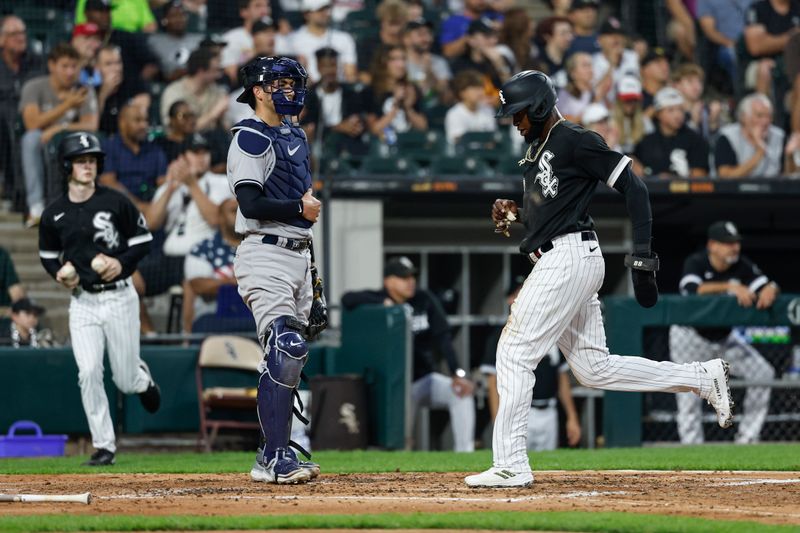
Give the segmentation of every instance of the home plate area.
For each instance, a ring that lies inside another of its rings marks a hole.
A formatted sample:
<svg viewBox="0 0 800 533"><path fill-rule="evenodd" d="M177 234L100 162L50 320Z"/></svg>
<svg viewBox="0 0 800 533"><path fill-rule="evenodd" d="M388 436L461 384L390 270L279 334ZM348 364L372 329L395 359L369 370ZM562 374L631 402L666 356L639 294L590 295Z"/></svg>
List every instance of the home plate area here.
<svg viewBox="0 0 800 533"><path fill-rule="evenodd" d="M800 524L800 476L794 472L596 471L536 471L534 485L524 489L470 489L463 484L464 473L324 474L307 485L274 485L251 482L248 474L126 474L1 476L0 493L63 494L91 492L93 499L89 506L58 503L12 503L3 505L4 514L50 514L62 512L86 514L136 514L159 515L190 514L211 515L296 514L299 506L309 514L362 514L473 511L610 511L690 516L726 520L744 520L775 524Z"/></svg>

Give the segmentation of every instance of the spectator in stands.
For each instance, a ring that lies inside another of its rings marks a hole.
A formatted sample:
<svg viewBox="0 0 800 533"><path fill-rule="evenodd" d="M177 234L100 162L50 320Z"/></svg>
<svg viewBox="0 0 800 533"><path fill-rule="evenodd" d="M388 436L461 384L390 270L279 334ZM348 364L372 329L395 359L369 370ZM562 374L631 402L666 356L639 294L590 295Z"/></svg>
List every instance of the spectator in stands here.
<svg viewBox="0 0 800 533"><path fill-rule="evenodd" d="M167 86L161 96L160 104L162 124L166 124L168 119L168 111L173 102L180 100L186 101L197 115L197 130L201 132L218 128L223 126L223 117L229 105L227 91L216 82L222 77L222 71L220 65L220 58L207 49L201 48L193 51L187 62L187 76L173 82Z"/></svg>
<svg viewBox="0 0 800 533"><path fill-rule="evenodd" d="M550 9L553 16L567 16L573 3L572 0L545 0L545 2Z"/></svg>
<svg viewBox="0 0 800 533"><path fill-rule="evenodd" d="M407 7L403 0L384 0L378 6L375 11L379 24L379 31L377 35L360 39L356 44L358 76L363 83L370 83L369 70L373 59L383 45L403 45L403 34L406 24L409 19Z"/></svg>
<svg viewBox="0 0 800 533"><path fill-rule="evenodd" d="M131 80L140 78L146 81L152 80L159 74L158 58L150 49L147 44L147 37L144 33L130 32L112 26L111 0L86 0L85 9L86 22L94 23L100 28L103 38L103 42L117 45L122 53L125 71L124 77ZM123 15L114 14L114 22ZM121 1L120 6L126 3Z"/></svg>
<svg viewBox="0 0 800 533"><path fill-rule="evenodd" d="M599 0L572 0L569 10L568 17L572 23L574 36L570 48L568 55L577 52L584 52L590 54L594 54L600 51L600 47L598 43L597 25L599 5Z"/></svg>
<svg viewBox="0 0 800 533"><path fill-rule="evenodd" d="M696 41L695 21L696 17L696 6L697 0L666 0L666 4L667 10L671 18L667 24L666 30L668 39L675 45L677 49L686 61L694 61Z"/></svg>
<svg viewBox="0 0 800 533"><path fill-rule="evenodd" d="M787 46L785 56L785 65L787 77L792 86L789 103L790 111L790 131L796 133L800 133L800 32L791 38ZM800 160L796 163L800 166Z"/></svg>
<svg viewBox="0 0 800 533"><path fill-rule="evenodd" d="M613 100L616 85L624 75L639 75L639 62L637 54L632 50L625 48L626 40L626 33L618 20L612 17L607 20L600 28L598 40L601 50L593 55L593 85L603 87L608 87L607 96L609 103Z"/></svg>
<svg viewBox="0 0 800 533"><path fill-rule="evenodd" d="M166 181L159 187L144 213L149 229L153 231L164 229L166 236L162 248L149 255L139 265L138 276L134 276L134 284L141 296L154 296L167 291L171 286L183 284L184 258L196 244L213 236L220 221L219 205L226 199L232 196L226 175L210 173L211 156L210 145L201 134L195 133L186 141L184 154L171 164ZM183 289L183 327L186 332L190 331L194 312L194 298L190 287L185 283ZM148 331L146 325L151 323L147 317L144 332Z"/></svg>
<svg viewBox="0 0 800 533"><path fill-rule="evenodd" d="M575 52L566 60L566 86L559 90L558 101L558 109L569 121L578 122L584 110L591 102L605 102L609 82L604 82L594 90L592 85L593 75L593 67L591 55L583 52Z"/></svg>
<svg viewBox="0 0 800 533"><path fill-rule="evenodd" d="M52 330L39 328L39 317L45 313L44 308L34 303L29 298L22 298L12 303L10 318L6 327L1 320L2 328L0 332L0 346L9 345L13 348L27 347L32 348L42 348L54 346Z"/></svg>
<svg viewBox="0 0 800 533"><path fill-rule="evenodd" d="M100 177L100 184L117 189L129 196L140 211L146 212L147 203L151 201L157 187L164 179L167 169L167 160L162 150L154 142L146 140L149 127L147 110L138 105L126 104L119 113L119 132L102 142L105 156L103 173Z"/></svg>
<svg viewBox="0 0 800 533"><path fill-rule="evenodd" d="M452 60L451 67L454 74L464 70L475 70L482 73L485 81L484 85L486 94L494 104L497 100L500 87L511 75L511 65L508 61L497 49L498 38L492 22L484 17L470 23L466 37L467 47L465 53Z"/></svg>
<svg viewBox="0 0 800 533"><path fill-rule="evenodd" d="M101 84L98 89L99 130L106 135L112 135L118 131L120 111L124 105L130 104L149 109L151 104L151 96L146 87L140 79L129 80L125 78L121 52L117 46L112 44L107 44L100 49L97 56L96 66L101 78Z"/></svg>
<svg viewBox="0 0 800 533"><path fill-rule="evenodd" d="M80 72L79 80L80 84L92 87L96 90L102 84L102 79L100 74L96 67L96 60L98 51L102 45L101 34L99 27L95 24L91 23L85 23L74 26L70 43L77 51L81 57L79 62Z"/></svg>
<svg viewBox="0 0 800 533"><path fill-rule="evenodd" d="M25 290L20 281L18 276L11 256L5 248L0 247L0 317L8 316L10 309L10 305L14 302L26 296Z"/></svg>
<svg viewBox="0 0 800 533"><path fill-rule="evenodd" d="M642 87L642 104L646 117L651 118L654 116L655 110L653 106L655 94L661 89L667 86L670 76L670 65L669 60L663 50L659 48L653 48L641 61L640 72Z"/></svg>
<svg viewBox="0 0 800 533"><path fill-rule="evenodd" d="M701 67L693 63L684 63L677 67L671 74L672 86L679 90L684 99L685 110L687 114L687 125L706 139L710 139L720 127L722 118L722 103L714 98L706 103L703 99L705 74Z"/></svg>
<svg viewBox="0 0 800 533"><path fill-rule="evenodd" d="M350 34L330 28L331 16L331 0L301 0L306 24L290 34L289 38L291 50L304 61L311 82L316 82L320 78L314 54L318 49L325 47L334 48L339 54L340 78L347 83L354 83L357 79L357 56L355 42Z"/></svg>
<svg viewBox="0 0 800 533"><path fill-rule="evenodd" d="M490 8L488 0L464 0L464 7L462 12L453 14L442 23L440 30L440 42L443 56L451 60L465 54L469 44L469 27L477 19L486 18L493 29L498 30L496 24L502 20L502 15Z"/></svg>
<svg viewBox="0 0 800 533"><path fill-rule="evenodd" d="M405 27L403 38L403 44L406 49L408 78L420 91L426 104L433 105L437 103L443 105L449 105L454 101L450 83L453 77L449 63L441 56L431 52L434 41L433 28L432 24L424 19L413 19L408 21Z"/></svg>
<svg viewBox="0 0 800 533"><path fill-rule="evenodd" d="M780 291L776 283L772 281L750 260L741 254L741 235L732 221L717 221L709 227L706 249L690 255L685 261L679 287L681 295L733 295L741 307L763 309L771 308ZM735 330L728 328L697 328L673 325L669 332L670 357L674 362L705 361L718 357L724 358L730 365L730 374L750 380L767 381L774 379L775 371L771 364ZM742 414L738 421L735 442L740 444L757 443L769 408L771 387L755 386L746 388ZM692 393L677 393L676 398L678 410L677 417L678 433L683 444L700 444L704 440L700 399Z"/></svg>
<svg viewBox="0 0 800 533"><path fill-rule="evenodd" d="M474 384L466 378L466 372L459 368L446 316L441 304L431 292L417 288L416 279L417 269L407 257L395 257L385 263L383 287L379 290L366 290L342 294L341 302L345 309L353 309L365 304L402 305L408 309L413 339L413 352L411 397L415 414L421 405L436 408L449 408L455 451L464 452L474 451L475 408L473 394ZM436 362L438 358L444 358L449 368L450 376L437 372L438 366Z"/></svg>
<svg viewBox="0 0 800 533"><path fill-rule="evenodd" d="M716 49L712 61L727 73L729 84L728 90L732 95L734 87L738 84L738 62L736 50L736 46L743 34L745 25L745 15L753 0L699 0L697 4L697 16L700 28L706 38Z"/></svg>
<svg viewBox="0 0 800 533"><path fill-rule="evenodd" d="M651 121L645 117L642 107L642 89L641 82L634 76L630 75L622 77L617 87L617 97L612 112L612 119L619 135L621 153L632 154L637 144L653 129Z"/></svg>
<svg viewBox="0 0 800 533"><path fill-rule="evenodd" d="M197 131L196 127L197 115L185 100L176 100L170 107L168 111L168 121L164 136L155 138L155 143L161 148L165 155L168 163L170 163L179 157L183 153L186 140L192 136Z"/></svg>
<svg viewBox="0 0 800 533"><path fill-rule="evenodd" d="M637 174L652 177L676 177L685 179L707 177L709 168L709 152L708 145L702 137L687 127L685 123L684 100L679 91L671 87L666 87L656 94L655 103L656 117L657 121L655 131L645 136L634 150L634 169Z"/></svg>
<svg viewBox="0 0 800 533"><path fill-rule="evenodd" d="M800 31L800 0L760 0L750 5L746 15L746 26L744 30L744 40L747 52L755 60L748 65L745 77L745 86L769 96L782 95L782 91L773 88L773 69L777 68L778 76L777 82L785 85L782 55L791 37Z"/></svg>
<svg viewBox="0 0 800 533"><path fill-rule="evenodd" d="M301 118L301 124L309 140L318 138L326 139L329 132L335 132L339 134L337 143L325 145L338 154L343 153L362 155L368 151L369 146L368 137L365 139L366 127L365 118L367 110L361 91L357 90L353 85L340 83L338 77L338 52L332 48L326 47L318 50L315 55L321 78L317 84L311 86L306 96L304 112Z"/></svg>
<svg viewBox="0 0 800 533"><path fill-rule="evenodd" d="M266 19L272 20L270 4L267 0L237 0L238 11L242 22L242 26L229 30L221 36L226 45L221 56L221 65L232 87L239 87L238 72L240 66L252 59L254 46L251 32L254 24L258 21Z"/></svg>
<svg viewBox="0 0 800 533"><path fill-rule="evenodd" d="M93 88L78 85L80 55L71 45L63 43L54 47L48 55L48 67L50 74L31 79L22 88L19 108L26 131L21 141L22 168L25 178L28 212L26 224L30 227L37 226L44 207L45 195L45 175L43 146L48 144L56 134L66 131L96 131L98 122L97 100Z"/></svg>
<svg viewBox="0 0 800 533"><path fill-rule="evenodd" d="M534 35L534 23L524 8L512 8L504 13L504 18L499 31L499 42L498 51L505 56L512 66L512 72L518 72L522 70L528 70L537 66L535 62L536 50L532 43Z"/></svg>
<svg viewBox="0 0 800 533"><path fill-rule="evenodd" d="M372 134L387 142L391 142L392 134L408 132L412 129L427 131L428 125L426 116L422 113L421 106L422 95L415 85L408 81L404 48L397 46L388 46L376 57L371 70L373 84L364 90L363 97L368 106L367 117L367 127Z"/></svg>
<svg viewBox="0 0 800 533"><path fill-rule="evenodd" d="M611 121L609 112L605 105L598 103L590 103L584 110L581 117L581 122L584 127L597 133L604 139L606 143L612 150L621 151L619 143L619 133L613 121Z"/></svg>
<svg viewBox="0 0 800 533"><path fill-rule="evenodd" d="M566 83L566 75L564 71L567 52L570 48L573 39L572 24L567 17L550 17L540 22L536 30L537 34L545 43L538 58L540 70L549 75L557 86L563 87Z"/></svg>
<svg viewBox="0 0 800 533"><path fill-rule="evenodd" d="M154 16L147 0L127 0L123 1L99 0L111 10L113 28L127 32L136 33L142 32L147 33L155 32L157 28ZM87 20L88 14L84 12L89 10L93 0L78 0L76 8L76 24L81 24Z"/></svg>
<svg viewBox="0 0 800 533"><path fill-rule="evenodd" d="M192 51L198 48L203 39L202 35L187 32L187 11L182 0L171 0L161 8L162 14L160 20L161 31L149 35L148 44L151 50L159 59L162 76L167 82L171 82L183 76L186 72L186 64Z"/></svg>
<svg viewBox="0 0 800 533"><path fill-rule="evenodd" d="M277 27L271 19L265 20L257 20L252 26L251 32L253 41L254 50L253 57L269 57L277 55L276 46L276 36L278 31ZM253 110L246 106L239 105L236 99L240 96L243 91L243 87L237 87L228 95L228 108L223 118L226 129L229 129L235 124L249 117L253 114Z"/></svg>
<svg viewBox="0 0 800 533"><path fill-rule="evenodd" d="M16 194L17 186L15 182L18 172L15 155L17 144L16 125L18 120L20 91L25 82L43 72L44 66L41 57L28 48L26 29L23 20L13 14L0 18L0 174L4 175L0 183L0 194L2 198L11 200Z"/></svg>
<svg viewBox="0 0 800 533"><path fill-rule="evenodd" d="M459 102L449 109L445 118L445 136L451 146L455 146L464 133L474 131L497 131L497 124L494 108L487 104L484 89L483 78L480 72L469 70L458 72L454 80L454 86Z"/></svg>
<svg viewBox="0 0 800 533"><path fill-rule="evenodd" d="M752 176L758 178L773 178L781 176L784 165L789 170L794 167L790 152L784 149L785 132L772 124L773 108L769 99L761 93L754 93L742 99L737 110L738 122L722 127L714 151L716 169L720 178L743 178Z"/></svg>
<svg viewBox="0 0 800 533"><path fill-rule="evenodd" d="M187 283L192 291L197 297L195 301L195 318L192 325L192 332L233 332L250 331L254 325L252 315L248 313L236 290L237 283L233 270L233 264L237 247L242 239L235 231L235 222L238 206L236 198L228 198L219 205L219 229L214 235L196 244L185 258L184 275ZM226 316L225 310L218 309L218 302L224 297L226 292L234 299L241 303L241 314L236 313L232 316Z"/></svg>

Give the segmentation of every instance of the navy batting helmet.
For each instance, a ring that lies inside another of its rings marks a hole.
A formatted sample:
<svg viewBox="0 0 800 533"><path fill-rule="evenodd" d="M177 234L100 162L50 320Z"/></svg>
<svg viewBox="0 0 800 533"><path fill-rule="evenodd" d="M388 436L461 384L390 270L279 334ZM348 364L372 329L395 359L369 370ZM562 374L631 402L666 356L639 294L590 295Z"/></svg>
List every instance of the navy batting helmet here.
<svg viewBox="0 0 800 533"><path fill-rule="evenodd" d="M552 80L542 72L534 70L527 70L516 74L504 83L499 94L501 105L495 117L504 117L512 115L526 108L528 109L528 118L532 123L545 121L549 117L557 102L557 94Z"/></svg>
<svg viewBox="0 0 800 533"><path fill-rule="evenodd" d="M306 91L306 83L308 76L303 66L298 62L292 59L284 57L258 57L245 64L240 70L240 79L244 88L243 93L237 98L238 102L247 103L255 109L255 102L252 90L254 86L267 84L275 80L288 78L294 80L294 98L290 101L282 90L271 93L277 114L294 116L299 114L303 108Z"/></svg>
<svg viewBox="0 0 800 533"><path fill-rule="evenodd" d="M72 164L74 159L83 155L94 155L97 160L97 170L98 176L102 171L105 152L102 150L100 142L94 134L87 132L75 132L67 135L61 140L58 150L59 158L61 165L61 170L65 177L69 177L72 172Z"/></svg>

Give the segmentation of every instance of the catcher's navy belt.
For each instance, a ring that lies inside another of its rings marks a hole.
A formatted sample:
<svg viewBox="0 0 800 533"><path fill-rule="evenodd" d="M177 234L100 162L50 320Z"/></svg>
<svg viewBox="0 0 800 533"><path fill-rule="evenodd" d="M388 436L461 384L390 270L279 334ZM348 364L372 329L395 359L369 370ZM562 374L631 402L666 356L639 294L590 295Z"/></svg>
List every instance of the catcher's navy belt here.
<svg viewBox="0 0 800 533"><path fill-rule="evenodd" d="M552 240L549 240L540 246L540 247L529 254L528 255L529 260L534 264L540 259L543 254L553 249L554 246ZM597 241L597 237L595 231L581 231L581 241Z"/></svg>
<svg viewBox="0 0 800 533"><path fill-rule="evenodd" d="M265 235L262 240L262 243L276 245L291 250L300 252L309 248L311 244L311 239L295 239L271 235Z"/></svg>

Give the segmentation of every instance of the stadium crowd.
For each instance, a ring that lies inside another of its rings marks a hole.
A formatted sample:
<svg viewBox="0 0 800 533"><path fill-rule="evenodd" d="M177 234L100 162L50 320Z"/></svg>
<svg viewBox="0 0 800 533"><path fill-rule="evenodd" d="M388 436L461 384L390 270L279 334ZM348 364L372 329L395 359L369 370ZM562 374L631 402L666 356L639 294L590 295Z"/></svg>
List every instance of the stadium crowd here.
<svg viewBox="0 0 800 533"><path fill-rule="evenodd" d="M127 194L145 216L158 241L133 280L140 295L156 295L181 282L184 290L183 329L191 329L196 301L213 299L217 289L231 283L228 253L214 256L214 242L236 243L222 226L231 195L224 177L230 126L250 114L250 108L235 102L241 90L237 69L255 56L287 55L305 64L311 84L300 121L316 150L315 164L323 174L516 174L514 155L523 151L510 126L494 119L501 84L518 70L536 68L549 74L558 85L561 114L602 134L609 146L633 156L635 171L649 178L727 178L795 176L800 170L800 0L671 0L655 4L655 26L643 36L631 32L633 20L620 20L627 1L557 0L534 6L511 0L249 0L77 0L49 0L41 7L0 4L0 144L0 186L7 206L26 213L26 225L36 227L44 206L64 190L53 148L64 134L77 130L97 132L107 155L100 182ZM190 257L211 261L210 282L189 283ZM144 333L153 330L142 307Z"/></svg>

